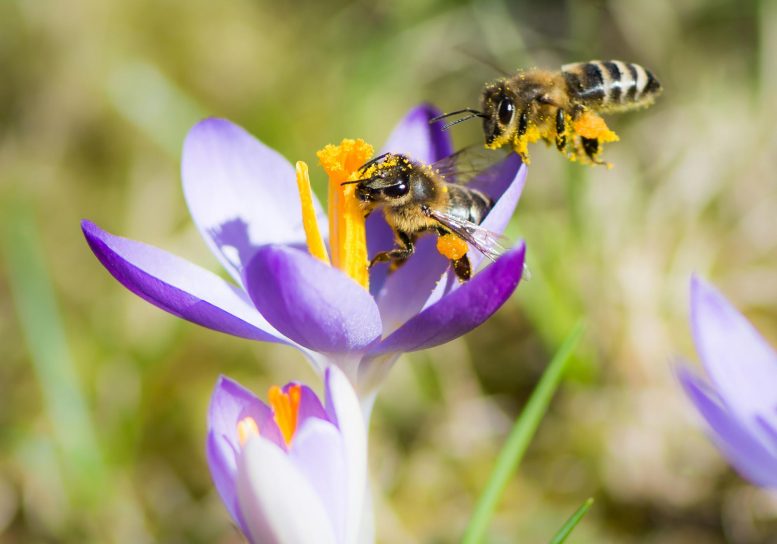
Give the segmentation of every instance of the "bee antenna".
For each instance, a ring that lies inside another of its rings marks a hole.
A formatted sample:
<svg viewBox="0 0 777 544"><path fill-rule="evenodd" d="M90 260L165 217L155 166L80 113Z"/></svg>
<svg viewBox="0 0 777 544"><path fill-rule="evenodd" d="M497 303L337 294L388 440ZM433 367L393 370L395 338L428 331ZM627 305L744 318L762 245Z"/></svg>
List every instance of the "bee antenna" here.
<svg viewBox="0 0 777 544"><path fill-rule="evenodd" d="M389 155L391 153L384 153L378 156L377 156L363 164L358 170L360 172L364 172L366 169L380 161Z"/></svg>
<svg viewBox="0 0 777 544"><path fill-rule="evenodd" d="M363 178L365 179L360 179L356 180L343 182L340 184L341 186L361 183L367 181L369 181L373 178Z"/></svg>
<svg viewBox="0 0 777 544"><path fill-rule="evenodd" d="M448 123L442 127L442 130L446 130L453 126L463 122L477 117L481 117L485 118L488 116L482 115L477 115L473 114L456 120L452 122Z"/></svg>
<svg viewBox="0 0 777 544"><path fill-rule="evenodd" d="M430 125L441 120L451 116L456 115L463 113L469 113L473 115L467 118L476 117L487 117L484 113L478 110L471 108L465 108L463 109L439 115L429 120Z"/></svg>

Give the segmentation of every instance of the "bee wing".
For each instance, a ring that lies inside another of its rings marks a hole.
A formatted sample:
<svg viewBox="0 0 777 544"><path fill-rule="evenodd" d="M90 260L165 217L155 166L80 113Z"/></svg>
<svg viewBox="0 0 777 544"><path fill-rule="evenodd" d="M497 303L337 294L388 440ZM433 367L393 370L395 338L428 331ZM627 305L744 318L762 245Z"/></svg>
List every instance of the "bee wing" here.
<svg viewBox="0 0 777 544"><path fill-rule="evenodd" d="M465 185L480 174L488 170L504 159L510 153L508 145L496 150L487 149L481 145L474 145L464 148L451 155L431 164L432 169L445 178L445 182L461 185Z"/></svg>
<svg viewBox="0 0 777 544"><path fill-rule="evenodd" d="M475 223L465 220L442 211L431 209L428 214L453 233L464 240L490 260L495 261L500 255L506 251L505 247L508 243L506 238Z"/></svg>

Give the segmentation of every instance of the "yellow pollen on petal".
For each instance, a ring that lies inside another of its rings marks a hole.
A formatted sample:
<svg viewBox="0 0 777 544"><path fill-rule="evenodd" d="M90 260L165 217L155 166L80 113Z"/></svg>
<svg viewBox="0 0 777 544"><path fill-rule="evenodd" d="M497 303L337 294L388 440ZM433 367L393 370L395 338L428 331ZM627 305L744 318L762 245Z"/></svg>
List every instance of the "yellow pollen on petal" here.
<svg viewBox="0 0 777 544"><path fill-rule="evenodd" d="M252 437L259 436L259 430L256 421L251 417L245 417L238 422L237 427L238 438L240 446L244 446Z"/></svg>
<svg viewBox="0 0 777 544"><path fill-rule="evenodd" d="M596 114L590 111L586 111L577 119L572 123L572 127L575 132L584 138L595 139L602 143L607 142L614 142L619 140L617 134L610 130L603 118Z"/></svg>
<svg viewBox="0 0 777 544"><path fill-rule="evenodd" d="M309 251L311 255L319 259L325 263L330 264L328 253L322 236L319 227L316 215L316 211L313 204L312 191L309 176L308 167L305 162L298 161L295 166L297 183L301 205L303 226Z"/></svg>
<svg viewBox="0 0 777 544"><path fill-rule="evenodd" d="M297 384L290 386L285 393L279 386L272 386L268 393L268 400L273 412L274 419L282 435L287 446L290 445L295 433L297 427L299 407L301 398L301 386Z"/></svg>
<svg viewBox="0 0 777 544"><path fill-rule="evenodd" d="M449 234L438 237L436 246L439 253L451 260L458 260L468 253L468 244L462 239L454 234Z"/></svg>
<svg viewBox="0 0 777 544"><path fill-rule="evenodd" d="M323 168L329 177L328 208L330 227L329 237L332 265L340 269L366 289L369 289L369 276L364 212L356 196L356 184L342 185L343 182L357 180L362 177L358 169L371 158L374 152L373 147L362 140L345 139L338 145L329 145L318 151L317 156Z"/></svg>

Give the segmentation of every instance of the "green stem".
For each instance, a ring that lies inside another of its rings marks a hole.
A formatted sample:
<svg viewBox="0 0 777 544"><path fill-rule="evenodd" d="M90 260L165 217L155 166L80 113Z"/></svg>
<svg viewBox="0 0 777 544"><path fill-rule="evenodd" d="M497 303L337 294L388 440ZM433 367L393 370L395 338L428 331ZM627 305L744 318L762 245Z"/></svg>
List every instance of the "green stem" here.
<svg viewBox="0 0 777 544"><path fill-rule="evenodd" d="M573 328L555 355L532 394L523 412L514 425L499 455L489 480L478 501L462 540L462 544L475 544L481 542L501 496L504 490L518 467L538 426L548 407L550 401L561 380L571 356L579 341L583 332L583 324L579 321Z"/></svg>
<svg viewBox="0 0 777 544"><path fill-rule="evenodd" d="M588 498L573 514L558 531L549 544L563 544L576 526L592 506L594 502L594 498Z"/></svg>

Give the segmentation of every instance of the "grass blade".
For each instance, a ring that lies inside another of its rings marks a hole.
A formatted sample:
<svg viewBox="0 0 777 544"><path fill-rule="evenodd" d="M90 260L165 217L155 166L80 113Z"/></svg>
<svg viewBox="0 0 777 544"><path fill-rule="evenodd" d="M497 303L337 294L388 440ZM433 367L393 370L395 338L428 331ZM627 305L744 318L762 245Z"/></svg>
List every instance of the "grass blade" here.
<svg viewBox="0 0 777 544"><path fill-rule="evenodd" d="M585 515L594 503L594 498L588 498L574 513L559 530L550 542L550 544L562 544Z"/></svg>
<svg viewBox="0 0 777 544"><path fill-rule="evenodd" d="M515 472L547 408L552 397L560 382L571 356L579 341L583 332L583 322L577 322L555 355L532 394L524 410L514 425L498 457L486 487L478 501L462 540L463 544L475 544L481 542L494 511L505 488Z"/></svg>
<svg viewBox="0 0 777 544"><path fill-rule="evenodd" d="M41 387L54 437L66 469L66 476L70 478L80 498L92 500L105 495L105 476L103 459L76 367L71 357L63 324L44 258L43 249L31 207L20 198L19 201L5 207L2 244L7 263L10 288L37 380Z"/></svg>

